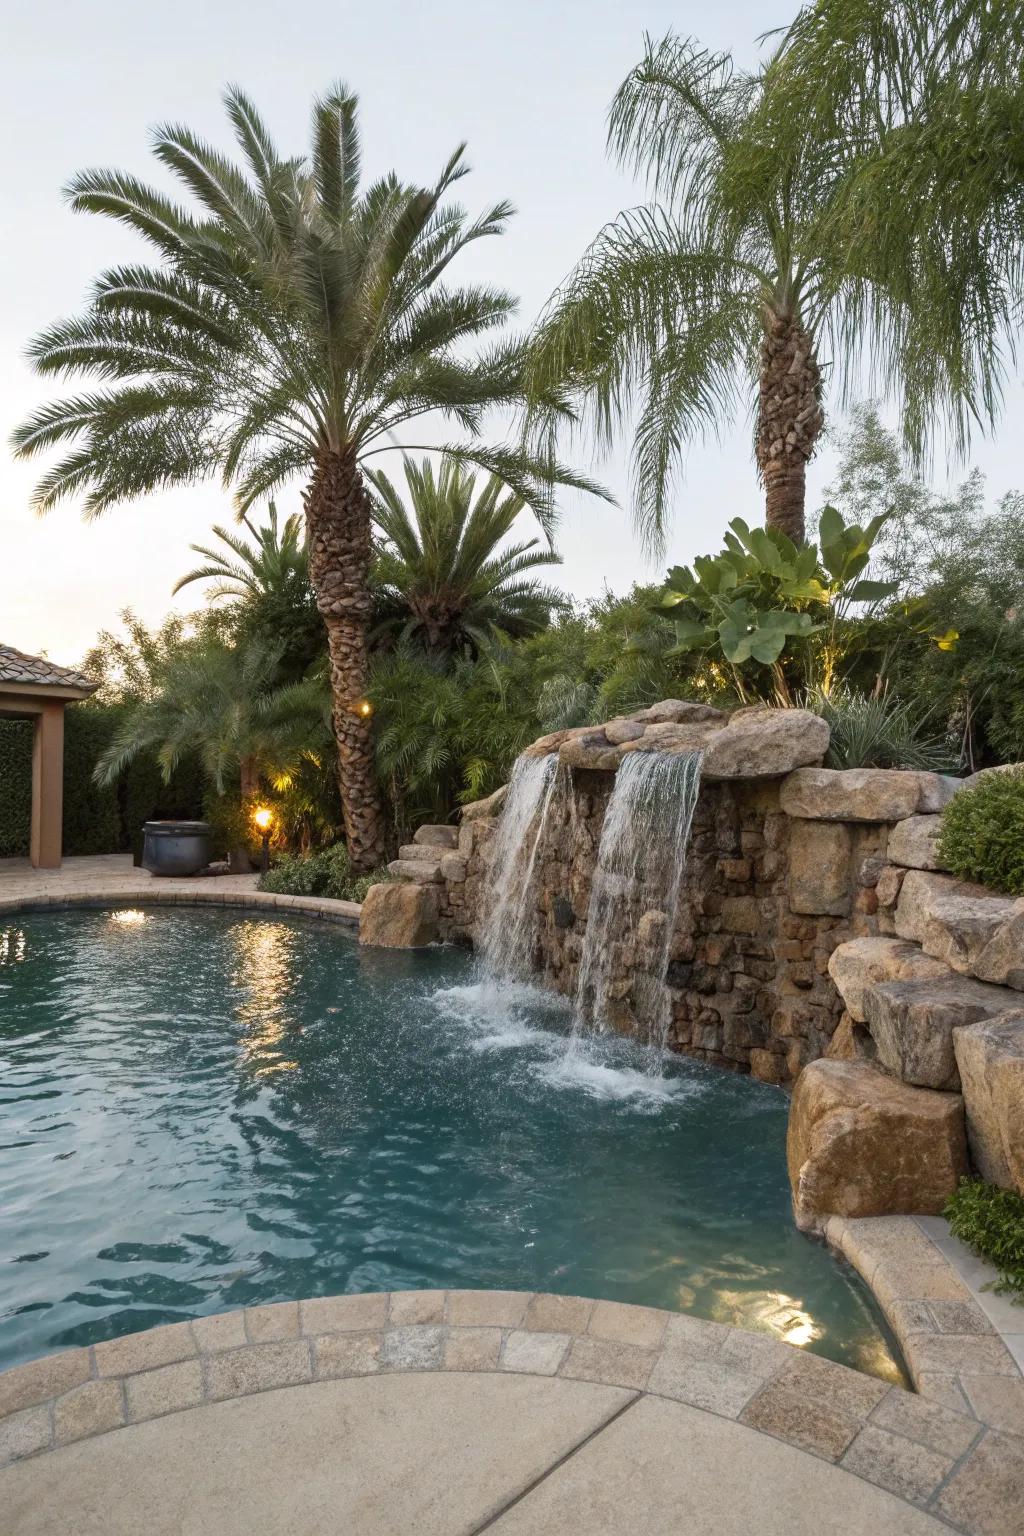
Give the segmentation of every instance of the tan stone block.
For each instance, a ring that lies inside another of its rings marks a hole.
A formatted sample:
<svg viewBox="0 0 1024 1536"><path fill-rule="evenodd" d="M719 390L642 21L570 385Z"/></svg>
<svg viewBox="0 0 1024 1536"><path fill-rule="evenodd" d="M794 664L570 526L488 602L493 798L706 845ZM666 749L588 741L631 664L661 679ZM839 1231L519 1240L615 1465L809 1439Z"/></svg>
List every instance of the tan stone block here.
<svg viewBox="0 0 1024 1536"><path fill-rule="evenodd" d="M914 1371L912 1361L909 1362L915 1386L921 1400L968 1417L971 1413L967 1399L961 1390L956 1377L943 1373Z"/></svg>
<svg viewBox="0 0 1024 1536"><path fill-rule="evenodd" d="M209 1357L206 1365L209 1397L214 1400L236 1397L280 1387L290 1386L311 1380L312 1371L308 1341L291 1340L281 1342L249 1345L235 1351Z"/></svg>
<svg viewBox="0 0 1024 1536"><path fill-rule="evenodd" d="M443 1360L444 1368L448 1370L471 1371L483 1371L497 1369L502 1341L502 1331L497 1328L460 1328L451 1330L445 1342Z"/></svg>
<svg viewBox="0 0 1024 1536"><path fill-rule="evenodd" d="M767 1384L746 1406L740 1414L740 1421L830 1461L838 1461L861 1429L861 1421L787 1389L782 1382L775 1380Z"/></svg>
<svg viewBox="0 0 1024 1536"><path fill-rule="evenodd" d="M410 1325L390 1329L384 1334L381 1356L382 1368L389 1371L422 1370L440 1369L447 1330L439 1325Z"/></svg>
<svg viewBox="0 0 1024 1536"><path fill-rule="evenodd" d="M762 1379L767 1379L792 1363L793 1347L766 1333L756 1333L736 1328L732 1330L722 1344L717 1358L730 1367L741 1370Z"/></svg>
<svg viewBox="0 0 1024 1536"><path fill-rule="evenodd" d="M299 1317L299 1307L297 1302L283 1302L245 1309L245 1326L249 1343L258 1344L297 1338L300 1332Z"/></svg>
<svg viewBox="0 0 1024 1536"><path fill-rule="evenodd" d="M996 1331L980 1306L973 1299L955 1300L936 1299L929 1302L928 1307L938 1332L946 1334L992 1334Z"/></svg>
<svg viewBox="0 0 1024 1536"><path fill-rule="evenodd" d="M834 770L804 766L790 774L780 786L780 806L791 817L840 822L899 822L917 813L921 794L921 786L918 774L904 771L872 769Z"/></svg>
<svg viewBox="0 0 1024 1536"><path fill-rule="evenodd" d="M543 1333L517 1329L507 1335L501 1352L500 1365L502 1370L544 1375L555 1375L564 1359L570 1343L570 1335L563 1333Z"/></svg>
<svg viewBox="0 0 1024 1536"><path fill-rule="evenodd" d="M588 1336L575 1338L559 1373L566 1377L640 1389L645 1386L653 1366L658 1358L658 1352L653 1349Z"/></svg>
<svg viewBox="0 0 1024 1536"><path fill-rule="evenodd" d="M148 1419L197 1405L203 1400L202 1363L197 1359L182 1361L128 1378L126 1388L128 1419L132 1422Z"/></svg>
<svg viewBox="0 0 1024 1536"><path fill-rule="evenodd" d="M788 893L790 907L795 913L840 916L850 913L853 891L851 864L853 843L850 828L841 822L833 823L794 819L790 836Z"/></svg>
<svg viewBox="0 0 1024 1536"><path fill-rule="evenodd" d="M36 1406L11 1414L0 1421L0 1467L47 1448L50 1444L52 1432L49 1409L45 1406Z"/></svg>
<svg viewBox="0 0 1024 1536"><path fill-rule="evenodd" d="M664 1351L656 1361L647 1382L646 1390L656 1395L668 1397L734 1420L763 1384L763 1377L735 1366L727 1365L716 1359L703 1359L683 1351Z"/></svg>
<svg viewBox="0 0 1024 1536"><path fill-rule="evenodd" d="M929 979L953 974L945 963L923 953L919 946L905 940L877 937L852 939L836 947L828 961L828 971L854 1021L865 1024L867 1017L864 996L867 989L877 983L898 980Z"/></svg>
<svg viewBox="0 0 1024 1536"><path fill-rule="evenodd" d="M321 1336L313 1340L316 1379L331 1379L372 1374L379 1370L383 1345L383 1333L379 1331L363 1332L351 1331Z"/></svg>
<svg viewBox="0 0 1024 1536"><path fill-rule="evenodd" d="M930 1449L956 1460L969 1448L979 1433L979 1425L960 1410L955 1411L898 1387L893 1387L872 1412L870 1423L921 1444Z"/></svg>
<svg viewBox="0 0 1024 1536"><path fill-rule="evenodd" d="M445 1292L435 1291L408 1291L391 1293L390 1300L389 1320L392 1325L405 1326L419 1324L440 1323L444 1321L445 1303Z"/></svg>
<svg viewBox="0 0 1024 1536"><path fill-rule="evenodd" d="M974 1162L985 1179L1024 1195L1024 1011L1018 1010L955 1030L953 1042L966 1108L968 1138Z"/></svg>
<svg viewBox="0 0 1024 1536"><path fill-rule="evenodd" d="M533 1297L528 1305L522 1326L526 1329L544 1332L556 1332L579 1333L585 1332L595 1304L589 1300L575 1297L541 1293Z"/></svg>
<svg viewBox="0 0 1024 1536"><path fill-rule="evenodd" d="M955 1464L953 1459L873 1425L863 1428L843 1456L840 1464L845 1469L911 1502L925 1503Z"/></svg>
<svg viewBox="0 0 1024 1536"><path fill-rule="evenodd" d="M300 1303L300 1323L303 1334L317 1335L335 1331L366 1331L383 1328L387 1320L389 1296L386 1292L333 1296L305 1300Z"/></svg>
<svg viewBox="0 0 1024 1536"><path fill-rule="evenodd" d="M594 1306L587 1331L595 1337L639 1346L645 1348L654 1348L660 1345L664 1337L668 1318L666 1313L657 1309L608 1301L598 1301Z"/></svg>
<svg viewBox="0 0 1024 1536"><path fill-rule="evenodd" d="M960 1373L959 1382L976 1416L986 1425L1024 1437L1024 1377L1019 1375L1014 1378L1004 1375L974 1375L965 1371Z"/></svg>
<svg viewBox="0 0 1024 1536"><path fill-rule="evenodd" d="M125 1422L124 1405L121 1382L113 1380L92 1380L77 1388L57 1400L54 1405L54 1432L56 1445L63 1445L117 1428Z"/></svg>
<svg viewBox="0 0 1024 1536"><path fill-rule="evenodd" d="M450 1324L460 1326L476 1326L519 1327L524 1317L532 1292L494 1291L450 1291L448 1297L448 1319Z"/></svg>
<svg viewBox="0 0 1024 1536"><path fill-rule="evenodd" d="M937 1512L974 1536L1009 1536L1020 1528L1020 1515L1024 1507L1024 1441L997 1431L988 1431L938 1495L934 1507Z"/></svg>
<svg viewBox="0 0 1024 1536"><path fill-rule="evenodd" d="M849 1417L864 1420L885 1396L890 1389L888 1383L806 1351L793 1351L789 1363L775 1378L781 1390L794 1393L807 1400L835 1410Z"/></svg>
<svg viewBox="0 0 1024 1536"><path fill-rule="evenodd" d="M128 1375L178 1361L196 1355L196 1345L189 1323L185 1322L153 1328L96 1344L94 1352L98 1373L101 1377Z"/></svg>
<svg viewBox="0 0 1024 1536"><path fill-rule="evenodd" d="M1001 1339L994 1335L957 1335L936 1334L915 1340L914 1355L915 1364L918 1369L943 1373L1002 1376L1020 1380L1020 1373L1015 1360Z"/></svg>
<svg viewBox="0 0 1024 1536"><path fill-rule="evenodd" d="M244 1310L237 1310L194 1319L191 1326L200 1353L216 1353L242 1346L246 1341Z"/></svg>
<svg viewBox="0 0 1024 1536"><path fill-rule="evenodd" d="M437 941L440 897L434 886L385 882L370 887L361 907L359 935L359 944L385 947L410 948L422 947ZM411 860L409 868L416 867Z"/></svg>
<svg viewBox="0 0 1024 1536"><path fill-rule="evenodd" d="M666 1352L685 1352L698 1357L707 1358L717 1356L726 1342L736 1330L725 1325L683 1314L670 1315L667 1325L663 1346Z"/></svg>
<svg viewBox="0 0 1024 1536"><path fill-rule="evenodd" d="M74 1388L90 1377L89 1353L87 1349L72 1349L40 1359L0 1372L0 1418L20 1410L46 1401Z"/></svg>

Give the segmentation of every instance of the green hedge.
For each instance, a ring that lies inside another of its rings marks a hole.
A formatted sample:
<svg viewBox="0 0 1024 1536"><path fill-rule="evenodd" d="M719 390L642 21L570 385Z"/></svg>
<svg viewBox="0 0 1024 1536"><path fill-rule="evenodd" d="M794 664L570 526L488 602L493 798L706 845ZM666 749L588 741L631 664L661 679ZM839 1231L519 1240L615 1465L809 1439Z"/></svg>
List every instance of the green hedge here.
<svg viewBox="0 0 1024 1536"><path fill-rule="evenodd" d="M1010 770L994 770L984 773L975 784L960 791L943 811L938 846L940 860L953 874L1011 895L1024 895L1024 771L1016 768Z"/></svg>
<svg viewBox="0 0 1024 1536"><path fill-rule="evenodd" d="M93 766L121 720L122 710L118 705L69 706L65 716L63 852L69 856L141 850L141 827L145 820L169 817L200 818L206 784L197 763L183 762L169 786L163 784L158 765L152 757L140 756L114 785L101 788L92 781ZM32 721L0 719L0 857L27 856L29 849L31 798Z"/></svg>

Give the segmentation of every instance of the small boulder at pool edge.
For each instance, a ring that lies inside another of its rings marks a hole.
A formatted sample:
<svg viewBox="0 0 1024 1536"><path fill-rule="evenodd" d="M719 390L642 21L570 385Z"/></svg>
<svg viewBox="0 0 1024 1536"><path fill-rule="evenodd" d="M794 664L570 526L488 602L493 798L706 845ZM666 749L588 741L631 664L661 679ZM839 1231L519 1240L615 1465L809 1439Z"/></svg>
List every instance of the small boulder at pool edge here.
<svg viewBox="0 0 1024 1536"><path fill-rule="evenodd" d="M361 905L359 929L360 945L397 948L418 948L437 942L439 937L439 895L436 887L431 885L383 882L370 887Z"/></svg>

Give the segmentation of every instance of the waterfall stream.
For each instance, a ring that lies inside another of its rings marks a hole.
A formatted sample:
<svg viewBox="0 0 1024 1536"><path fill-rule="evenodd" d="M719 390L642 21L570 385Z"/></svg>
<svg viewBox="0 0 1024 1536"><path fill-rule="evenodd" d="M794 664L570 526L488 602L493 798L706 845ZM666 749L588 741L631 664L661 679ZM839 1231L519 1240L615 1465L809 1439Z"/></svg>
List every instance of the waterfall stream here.
<svg viewBox="0 0 1024 1536"><path fill-rule="evenodd" d="M557 757L553 754L538 758L522 756L514 764L490 862L491 899L479 943L485 968L490 977L521 981L531 981L536 917L536 861L559 778Z"/></svg>
<svg viewBox="0 0 1024 1536"><path fill-rule="evenodd" d="M605 814L598 850L578 978L572 1041L586 1028L604 1029L617 1019L645 1033L650 1044L664 1050L671 1022L671 1006L665 980L691 828L699 791L702 754L626 753Z"/></svg>

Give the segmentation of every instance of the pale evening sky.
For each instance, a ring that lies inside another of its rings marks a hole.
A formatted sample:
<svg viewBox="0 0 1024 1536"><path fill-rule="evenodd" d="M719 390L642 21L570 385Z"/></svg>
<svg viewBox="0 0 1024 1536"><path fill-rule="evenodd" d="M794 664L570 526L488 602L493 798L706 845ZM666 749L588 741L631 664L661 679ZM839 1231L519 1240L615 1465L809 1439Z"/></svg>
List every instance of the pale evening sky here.
<svg viewBox="0 0 1024 1536"><path fill-rule="evenodd" d="M462 265L463 275L500 283L521 295L521 321L528 323L602 223L642 194L604 158L604 114L613 91L642 51L643 33L676 29L752 63L758 34L791 18L795 0L725 0L710 9L691 0L515 0L437 0L431 5L389 0L375 6L318 0L221 0L158 6L95 0L89 5L40 0L32 6L7 6L1 68L7 228L0 260L0 640L72 664L126 604L154 623L172 606L170 587L191 561L187 546L233 513L219 484L152 497L86 525L73 504L39 519L28 509L29 492L40 464L15 465L6 443L17 420L58 386L34 378L23 359L24 344L40 327L79 308L93 277L104 267L139 257L142 247L111 222L68 213L60 189L75 171L90 166L119 167L161 183L146 134L153 123L178 119L217 144L232 148L218 94L229 80L249 91L288 153L304 149L310 99L341 78L361 97L364 155L371 175L394 167L403 178L431 181L456 143L467 139L473 172L459 190L471 210L510 197L519 211L504 238L478 244ZM674 561L712 550L731 516L761 517L747 422L740 422L719 441L690 450L668 549ZM560 537L563 585L581 597L654 576L629 528L626 442L597 470L623 502L621 511L581 497L565 500ZM1024 390L1014 383L995 439L978 442L971 458L987 473L991 495L1024 485L1018 446L1024 426ZM827 448L812 465L810 505L817 505L834 461ZM283 512L298 508L297 494L279 498Z"/></svg>

